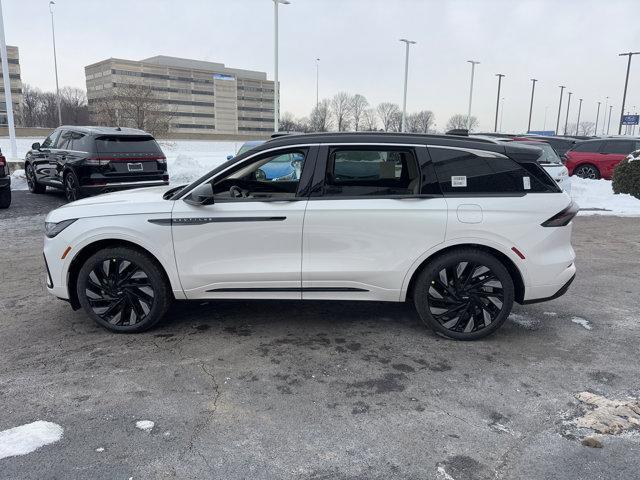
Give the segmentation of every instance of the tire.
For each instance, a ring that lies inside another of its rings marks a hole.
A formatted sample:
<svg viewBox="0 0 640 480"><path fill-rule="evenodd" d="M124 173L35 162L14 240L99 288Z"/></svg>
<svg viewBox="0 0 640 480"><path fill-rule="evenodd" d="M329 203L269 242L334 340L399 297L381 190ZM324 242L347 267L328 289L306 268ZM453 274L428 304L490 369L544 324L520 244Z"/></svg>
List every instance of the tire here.
<svg viewBox="0 0 640 480"><path fill-rule="evenodd" d="M157 261L148 255L132 248L120 247L100 250L87 259L79 270L76 286L77 296L80 304L91 318L107 330L118 333L136 333L150 329L163 319L171 303L173 296L168 280Z"/></svg>
<svg viewBox="0 0 640 480"><path fill-rule="evenodd" d="M12 197L11 196L11 191L10 187L6 187L4 188L0 188L0 209L5 209L9 207L10 206Z"/></svg>
<svg viewBox="0 0 640 480"><path fill-rule="evenodd" d="M414 285L413 296L415 306L422 321L437 333L457 340L474 340L482 338L494 332L504 323L512 309L514 298L514 287L512 278L503 263L494 256L479 249L469 248L450 251L435 258L426 265L419 274ZM474 279L478 280L469 284Z"/></svg>
<svg viewBox="0 0 640 480"><path fill-rule="evenodd" d="M596 166L589 164L582 164L574 169L573 174L579 177L589 179L601 179L601 174L599 170Z"/></svg>
<svg viewBox="0 0 640 480"><path fill-rule="evenodd" d="M79 182L77 177L73 171L70 171L64 174L63 183L65 196L68 202L72 202L78 200L82 198Z"/></svg>
<svg viewBox="0 0 640 480"><path fill-rule="evenodd" d="M36 194L41 194L46 192L46 186L39 184L35 176L35 173L31 164L27 164L25 168L25 173L27 181L28 188L30 192Z"/></svg>

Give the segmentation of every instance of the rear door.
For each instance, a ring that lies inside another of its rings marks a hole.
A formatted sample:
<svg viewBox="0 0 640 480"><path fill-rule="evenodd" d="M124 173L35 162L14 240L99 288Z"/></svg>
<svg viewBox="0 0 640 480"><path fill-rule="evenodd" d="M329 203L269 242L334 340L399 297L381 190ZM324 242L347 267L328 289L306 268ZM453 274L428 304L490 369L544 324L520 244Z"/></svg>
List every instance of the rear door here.
<svg viewBox="0 0 640 480"><path fill-rule="evenodd" d="M399 300L404 278L414 262L426 251L444 240L447 214L446 204L434 183L435 179L425 145L345 144L334 144L320 147L311 196L308 203L304 222L302 260L302 298L309 299Z"/></svg>
<svg viewBox="0 0 640 480"><path fill-rule="evenodd" d="M95 138L96 150L100 159L109 162L109 167L103 172L108 182L125 182L161 180L166 173L166 158L154 138L148 135L105 135Z"/></svg>
<svg viewBox="0 0 640 480"><path fill-rule="evenodd" d="M605 141L601 151L602 157L600 171L601 169L601 175L605 178L611 178L613 174L613 171L618 164L630 153L635 149L635 142L630 140L610 140Z"/></svg>

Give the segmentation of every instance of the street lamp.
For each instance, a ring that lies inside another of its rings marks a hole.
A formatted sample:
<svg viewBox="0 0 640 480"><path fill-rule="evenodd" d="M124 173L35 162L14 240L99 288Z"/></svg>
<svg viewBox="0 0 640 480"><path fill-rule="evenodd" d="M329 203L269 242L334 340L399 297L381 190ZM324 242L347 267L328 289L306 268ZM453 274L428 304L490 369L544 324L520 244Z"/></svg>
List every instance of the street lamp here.
<svg viewBox="0 0 640 480"><path fill-rule="evenodd" d="M56 43L55 39L54 16L53 10L52 6L56 3L52 0L49 3L49 8L51 16L52 39L53 41L54 64L56 83L56 91L57 103L58 117L59 125L62 125L61 108L61 102L59 90L59 85L57 64Z"/></svg>
<svg viewBox="0 0 640 480"><path fill-rule="evenodd" d="M494 126L494 132L497 132L498 122L498 115L500 100L501 83L502 77L506 76L503 74L499 73L495 75L498 77L498 88L497 92L496 109L495 119Z"/></svg>
<svg viewBox="0 0 640 480"><path fill-rule="evenodd" d="M532 84L531 98L530 105L529 117L528 122L527 133L529 133L531 124L532 114L533 103L534 97L535 85L538 80L534 78L532 80L531 78Z"/></svg>
<svg viewBox="0 0 640 480"><path fill-rule="evenodd" d="M609 130L610 126L611 116L613 105L610 105L609 108L609 115L608 119L607 128L606 134L609 135Z"/></svg>
<svg viewBox="0 0 640 480"><path fill-rule="evenodd" d="M408 75L409 53L409 49L410 45L418 43L407 39L399 39L399 41L404 42L406 47L405 52L405 62L404 83L403 106L402 114L402 118L401 131L404 132L406 131L406 107L407 91Z"/></svg>
<svg viewBox="0 0 640 480"><path fill-rule="evenodd" d="M466 61L471 64L471 74L470 85L469 102L467 120L467 130L470 130L471 124L471 115L472 99L473 89L474 77L475 65L480 63L479 61L470 60Z"/></svg>
<svg viewBox="0 0 640 480"><path fill-rule="evenodd" d="M581 97L579 100L579 107L577 119L576 126L576 137L578 134L578 130L580 121L581 109L582 104L583 100Z"/></svg>
<svg viewBox="0 0 640 480"><path fill-rule="evenodd" d="M278 5L282 4L286 5L290 4L290 0L273 0L274 4L274 131L278 133L279 125L279 95L278 72Z"/></svg>
<svg viewBox="0 0 640 480"><path fill-rule="evenodd" d="M563 92L563 90L567 87L563 86L559 86L560 90L561 88L560 96L558 112L555 132L556 136L558 134L560 117L561 111Z"/></svg>
<svg viewBox="0 0 640 480"><path fill-rule="evenodd" d="M543 125L543 129L541 130L545 131L546 129L546 125L547 115L549 107L547 106L545 106L545 111Z"/></svg>
<svg viewBox="0 0 640 480"><path fill-rule="evenodd" d="M7 56L7 52L4 31L4 24L1 0L0 1L0 50L3 78L7 120L7 125L9 133L11 154L11 157L15 159L17 156L17 149L15 133L15 128L13 112L12 94L11 90L10 77Z"/></svg>
<svg viewBox="0 0 640 480"><path fill-rule="evenodd" d="M605 133L605 121L607 117L607 113L608 103L609 96L606 96L605 102L605 106L603 116L602 135L606 134Z"/></svg>
<svg viewBox="0 0 640 480"><path fill-rule="evenodd" d="M566 114L564 130L564 135L567 135L567 131L568 119L570 108L570 104L572 92L568 92L568 101Z"/></svg>
<svg viewBox="0 0 640 480"><path fill-rule="evenodd" d="M318 108L319 102L319 64L320 58L316 58L316 108Z"/></svg>
<svg viewBox="0 0 640 480"><path fill-rule="evenodd" d="M500 122L499 129L501 133L502 131L502 125L504 110L504 102L505 98L503 96L501 99L500 118Z"/></svg>
<svg viewBox="0 0 640 480"><path fill-rule="evenodd" d="M630 67L632 56L635 55L640 54L640 52L630 52L626 53L622 53L618 56L628 56L628 61L626 73L622 103L621 108L620 120L619 122L618 135L621 135L622 121L624 115L624 111L626 99L628 82L629 78Z"/></svg>
<svg viewBox="0 0 640 480"><path fill-rule="evenodd" d="M598 128L599 113L601 104L600 100L598 103L597 101L597 112L595 126L594 133L597 137L597 131L598 133L597 126Z"/></svg>

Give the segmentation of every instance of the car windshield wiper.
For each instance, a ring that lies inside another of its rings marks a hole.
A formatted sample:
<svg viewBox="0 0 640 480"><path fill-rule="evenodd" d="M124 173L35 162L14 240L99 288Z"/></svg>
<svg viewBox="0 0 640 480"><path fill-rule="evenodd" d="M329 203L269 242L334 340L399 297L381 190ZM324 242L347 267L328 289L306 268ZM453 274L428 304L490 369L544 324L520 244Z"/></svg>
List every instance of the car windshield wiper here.
<svg viewBox="0 0 640 480"><path fill-rule="evenodd" d="M163 199L167 200L171 198L173 195L173 194L187 186L185 184L170 189L163 194Z"/></svg>

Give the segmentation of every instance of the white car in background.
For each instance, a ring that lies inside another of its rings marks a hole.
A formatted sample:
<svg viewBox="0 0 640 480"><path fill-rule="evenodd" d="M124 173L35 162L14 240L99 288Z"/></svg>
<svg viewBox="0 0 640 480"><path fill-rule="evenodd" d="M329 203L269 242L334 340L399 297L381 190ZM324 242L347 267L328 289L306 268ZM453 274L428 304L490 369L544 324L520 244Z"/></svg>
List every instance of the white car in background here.
<svg viewBox="0 0 640 480"><path fill-rule="evenodd" d="M568 174L568 170L564 165L560 157L553 147L549 144L544 142L531 140L533 141L515 141L512 143L533 146L542 149L542 155L539 157L538 162L557 183L565 191L569 194L571 193L571 181Z"/></svg>
<svg viewBox="0 0 640 480"><path fill-rule="evenodd" d="M151 328L164 317L172 300L245 299L411 301L424 323L443 335L462 340L478 339L495 331L505 322L515 301L522 304L550 300L565 293L575 276L574 251L570 242L573 218L579 209L539 165L540 150L525 145L443 135L360 133L327 133L283 136L246 151L187 186L149 188L109 194L73 202L50 212L46 219L44 250L48 292L83 310L100 325L114 332L138 332ZM301 174L270 177L266 172L282 165L282 158L296 158Z"/></svg>

